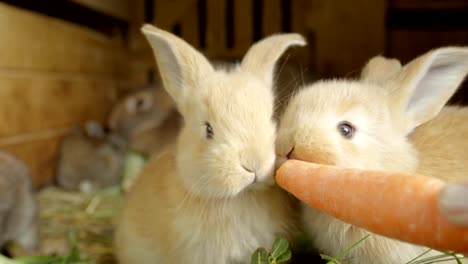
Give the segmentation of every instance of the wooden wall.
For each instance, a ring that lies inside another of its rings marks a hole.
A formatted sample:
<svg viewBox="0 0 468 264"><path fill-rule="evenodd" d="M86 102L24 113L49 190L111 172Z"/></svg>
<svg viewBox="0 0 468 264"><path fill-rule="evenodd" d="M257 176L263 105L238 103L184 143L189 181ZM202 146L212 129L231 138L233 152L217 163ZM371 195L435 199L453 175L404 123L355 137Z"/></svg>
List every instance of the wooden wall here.
<svg viewBox="0 0 468 264"><path fill-rule="evenodd" d="M308 39L308 47L291 50L282 58L314 78L355 76L370 57L380 54L396 57L405 62L431 48L448 44L468 45L468 23L463 14L468 15L468 4L462 0L208 0L65 0L54 4L75 4L78 10L84 8L125 24L117 30L100 31L101 23L95 21L96 28L66 21L66 15L61 19L5 4L0 1L0 149L11 151L26 162L32 169L36 186L46 184L53 177L59 142L64 134L74 127L90 119L103 121L111 106L120 94L130 89L144 86L157 76L153 54L140 31L142 24L151 23L179 35L210 58L216 60L240 60L248 48L256 41L268 35L280 32L299 32ZM41 5L35 0L29 0L36 6ZM413 13L417 15L417 19L409 19ZM29 2L6 0L12 3ZM64 13L58 7L56 13ZM463 17L459 22L456 15Z"/></svg>
<svg viewBox="0 0 468 264"><path fill-rule="evenodd" d="M12 152L27 163L32 170L36 187L49 181L53 175L59 142L63 135L71 128L89 119L93 119L101 121L105 118L110 106L116 99L118 90L121 86L122 66L125 61L125 51L122 39L105 36L101 33L77 25L5 4L0 2L0 97L0 148Z"/></svg>

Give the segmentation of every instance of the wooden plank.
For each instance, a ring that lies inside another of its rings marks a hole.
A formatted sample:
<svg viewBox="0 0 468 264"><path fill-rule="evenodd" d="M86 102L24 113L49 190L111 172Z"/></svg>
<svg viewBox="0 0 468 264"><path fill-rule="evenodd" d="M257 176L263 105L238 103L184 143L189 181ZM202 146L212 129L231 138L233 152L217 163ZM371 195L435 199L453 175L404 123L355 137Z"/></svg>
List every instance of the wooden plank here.
<svg viewBox="0 0 468 264"><path fill-rule="evenodd" d="M200 48L200 36L199 19L197 9L197 4L195 1L192 5L182 17L180 23L181 21L181 37L190 44L196 48Z"/></svg>
<svg viewBox="0 0 468 264"><path fill-rule="evenodd" d="M392 0L388 2L390 8L403 8L401 9L410 8L424 8L432 9L455 8L468 8L468 1L464 0Z"/></svg>
<svg viewBox="0 0 468 264"><path fill-rule="evenodd" d="M154 20L157 26L166 30L171 30L174 25L182 19L183 14L186 14L193 5L198 2L195 0L174 0L170 1L164 0L154 0Z"/></svg>
<svg viewBox="0 0 468 264"><path fill-rule="evenodd" d="M254 25L253 18L253 0L235 0L234 3L234 52L240 55L244 54L253 43L253 29Z"/></svg>
<svg viewBox="0 0 468 264"><path fill-rule="evenodd" d="M109 79L99 79L82 77L45 75L28 72L18 73L4 72L0 71L0 116L0 140L23 133L28 133L60 127L64 127L80 123L90 119L103 120L116 98L116 82Z"/></svg>
<svg viewBox="0 0 468 264"><path fill-rule="evenodd" d="M0 36L4 39L0 43L0 68L15 69L26 69L45 70L57 72L75 72L99 74L113 74L119 76L121 72L120 65L124 62L122 41L110 38L88 29L56 19L0 3Z"/></svg>
<svg viewBox="0 0 468 264"><path fill-rule="evenodd" d="M307 9L307 0L296 0L290 2L291 6L291 31L296 32L302 34L306 37L308 42L305 47L298 48L295 52L294 61L299 64L300 64L303 70L311 71L312 67L315 71L316 66L313 62L315 52L316 40L310 34L305 24L306 18L310 15L303 11Z"/></svg>
<svg viewBox="0 0 468 264"><path fill-rule="evenodd" d="M458 30L460 31L439 31L435 30L433 31L395 30L389 32L389 42L388 46L389 56L395 57L399 59L404 63L405 63L430 50L431 49L443 46L454 45L458 45L463 46L468 45L468 31Z"/></svg>
<svg viewBox="0 0 468 264"><path fill-rule="evenodd" d="M206 0L207 13L206 40L206 49L209 54L214 57L220 57L227 52L226 25L226 0Z"/></svg>
<svg viewBox="0 0 468 264"><path fill-rule="evenodd" d="M468 31L461 30L445 31L440 30L426 31L414 31L396 30L389 32L389 39L388 56L397 58L404 63L406 63L415 58L432 49L444 46L468 46ZM468 104L468 82L466 79L451 100L451 103L466 105Z"/></svg>
<svg viewBox="0 0 468 264"><path fill-rule="evenodd" d="M311 0L307 1L308 7L304 12L307 14L307 19L304 23L308 26L307 30L314 33L316 41L316 47L315 56L317 69L321 77L325 77L348 76L357 75L366 61L371 57L385 52L385 24L386 0L357 0L353 1L343 0Z"/></svg>
<svg viewBox="0 0 468 264"><path fill-rule="evenodd" d="M134 0L130 6L129 15L130 16L129 21L129 32L128 47L131 52L138 51L145 49L150 49L149 45L148 45L146 40L141 32L141 28L145 22L145 0Z"/></svg>
<svg viewBox="0 0 468 264"><path fill-rule="evenodd" d="M262 32L263 36L267 36L275 33L282 32L282 19L281 0L269 0L267 1L262 1L263 5L262 28Z"/></svg>
<svg viewBox="0 0 468 264"><path fill-rule="evenodd" d="M25 162L31 171L34 185L36 189L52 182L55 172L58 155L59 146L62 137L54 137L43 140L31 142L26 142L22 144L14 145L0 148L2 151L6 151L13 154L19 159Z"/></svg>
<svg viewBox="0 0 468 264"><path fill-rule="evenodd" d="M126 0L68 0L77 3L86 7L105 14L118 18L125 20L129 20L129 2Z"/></svg>

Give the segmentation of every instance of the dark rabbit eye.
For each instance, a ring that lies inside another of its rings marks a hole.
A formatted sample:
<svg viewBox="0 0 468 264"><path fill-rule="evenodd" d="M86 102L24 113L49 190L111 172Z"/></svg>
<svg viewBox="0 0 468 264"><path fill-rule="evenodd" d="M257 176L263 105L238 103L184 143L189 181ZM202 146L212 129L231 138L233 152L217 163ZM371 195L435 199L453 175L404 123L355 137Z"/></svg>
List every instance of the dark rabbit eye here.
<svg viewBox="0 0 468 264"><path fill-rule="evenodd" d="M209 139L213 138L214 134L213 128L212 127L210 123L209 122L205 122L206 130L206 137Z"/></svg>
<svg viewBox="0 0 468 264"><path fill-rule="evenodd" d="M354 136L355 132L355 128L351 123L344 121L338 124L338 130L343 137L349 139L350 139Z"/></svg>
<svg viewBox="0 0 468 264"><path fill-rule="evenodd" d="M142 99L138 99L136 102L136 105L137 109L141 109L144 105L144 101Z"/></svg>

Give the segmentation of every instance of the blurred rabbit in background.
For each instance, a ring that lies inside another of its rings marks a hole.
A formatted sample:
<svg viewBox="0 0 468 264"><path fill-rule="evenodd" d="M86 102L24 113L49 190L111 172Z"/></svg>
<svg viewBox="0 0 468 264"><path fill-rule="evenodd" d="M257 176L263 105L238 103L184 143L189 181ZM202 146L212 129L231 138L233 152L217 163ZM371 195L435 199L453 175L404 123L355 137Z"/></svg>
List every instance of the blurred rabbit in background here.
<svg viewBox="0 0 468 264"><path fill-rule="evenodd" d="M57 182L59 186L68 190L90 191L118 184L120 181L126 153L126 143L119 135L111 133L106 133L101 125L94 121L90 121L85 124L85 129L77 129L65 137L61 145L57 174Z"/></svg>
<svg viewBox="0 0 468 264"><path fill-rule="evenodd" d="M15 242L26 250L32 252L36 249L38 242L38 230L39 222L38 211L39 211L32 183L32 177L29 168L21 161L10 154L0 151L0 248L2 248L9 242Z"/></svg>

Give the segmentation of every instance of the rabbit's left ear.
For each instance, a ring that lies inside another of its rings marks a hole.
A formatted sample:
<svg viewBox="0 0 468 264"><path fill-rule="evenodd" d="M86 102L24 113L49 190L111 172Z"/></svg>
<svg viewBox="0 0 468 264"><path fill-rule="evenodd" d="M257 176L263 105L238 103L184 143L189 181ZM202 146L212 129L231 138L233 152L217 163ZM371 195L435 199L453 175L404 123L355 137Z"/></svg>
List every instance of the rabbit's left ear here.
<svg viewBox="0 0 468 264"><path fill-rule="evenodd" d="M454 94L468 72L468 48L454 47L446 47L431 51L412 61L403 67L401 71L397 73L390 85L388 91L392 101L391 106L396 113L401 115L404 119L404 124L405 128L408 133L418 126L430 120L435 117Z"/></svg>
<svg viewBox="0 0 468 264"><path fill-rule="evenodd" d="M214 70L209 61L198 51L182 39L169 32L160 29L154 26L148 24L143 26L141 30L146 37L153 51L161 76L164 87L174 100L179 110L184 114L185 112L185 104L194 96L198 96L199 92L196 90L200 88L199 83L205 78L214 72Z"/></svg>
<svg viewBox="0 0 468 264"><path fill-rule="evenodd" d="M287 49L291 46L306 46L306 41L302 35L295 33L288 33L284 34L277 34L266 38L254 44L248 51L244 57L241 64L241 68L256 75L267 84L268 87L272 87L274 71L276 62Z"/></svg>

